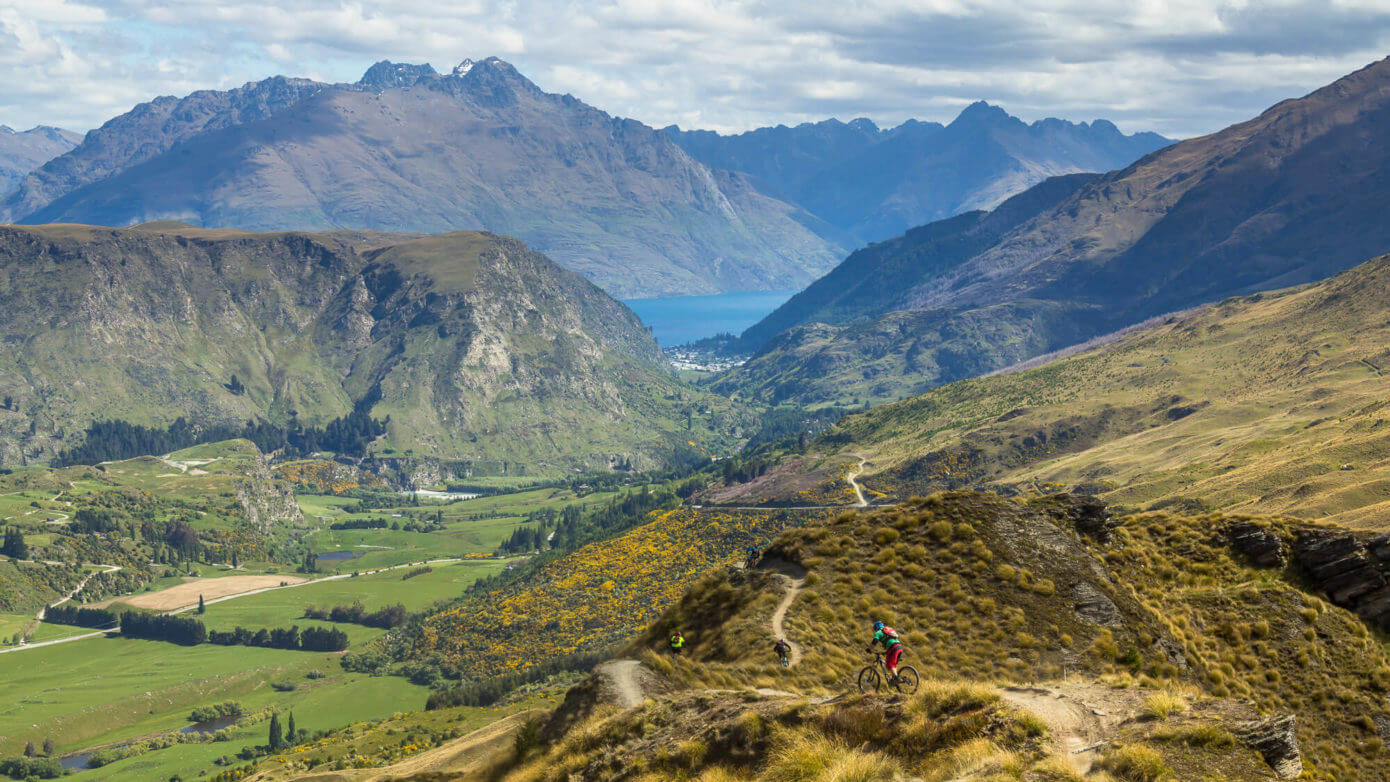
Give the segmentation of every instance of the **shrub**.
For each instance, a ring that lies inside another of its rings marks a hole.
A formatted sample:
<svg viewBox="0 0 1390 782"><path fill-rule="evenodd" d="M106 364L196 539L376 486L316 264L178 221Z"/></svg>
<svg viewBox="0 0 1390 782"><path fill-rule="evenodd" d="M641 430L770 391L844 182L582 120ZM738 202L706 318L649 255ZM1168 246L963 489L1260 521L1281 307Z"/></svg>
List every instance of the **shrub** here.
<svg viewBox="0 0 1390 782"><path fill-rule="evenodd" d="M244 713L243 706L237 701L227 701L222 703L204 707L196 708L189 714L188 721L196 723L210 722L223 717L241 717Z"/></svg>
<svg viewBox="0 0 1390 782"><path fill-rule="evenodd" d="M1125 782L1158 782L1169 777L1172 772L1163 759L1162 755L1152 748L1141 744L1121 746L1102 757L1100 766Z"/></svg>
<svg viewBox="0 0 1390 782"><path fill-rule="evenodd" d="M63 776L64 772L59 759L48 757L30 757L20 756L0 760L0 774L4 774L14 779L28 779L32 778L47 779L53 779Z"/></svg>

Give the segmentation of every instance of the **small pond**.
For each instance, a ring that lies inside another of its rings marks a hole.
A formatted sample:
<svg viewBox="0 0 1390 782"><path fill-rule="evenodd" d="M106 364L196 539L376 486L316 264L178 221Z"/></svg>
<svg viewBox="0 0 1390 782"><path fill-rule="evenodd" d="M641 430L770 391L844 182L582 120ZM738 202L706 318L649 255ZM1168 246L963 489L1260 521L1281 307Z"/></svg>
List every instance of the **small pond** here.
<svg viewBox="0 0 1390 782"><path fill-rule="evenodd" d="M338 561L351 559L361 557L364 552L343 550L341 551L336 551L320 553L316 555L316 559L320 561Z"/></svg>

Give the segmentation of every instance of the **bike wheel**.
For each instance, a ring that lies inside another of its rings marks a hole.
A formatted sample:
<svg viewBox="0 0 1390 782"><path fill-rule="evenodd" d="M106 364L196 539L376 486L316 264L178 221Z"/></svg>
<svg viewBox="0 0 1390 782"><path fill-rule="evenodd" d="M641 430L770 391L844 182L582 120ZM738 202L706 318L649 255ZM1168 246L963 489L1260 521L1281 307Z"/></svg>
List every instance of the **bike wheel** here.
<svg viewBox="0 0 1390 782"><path fill-rule="evenodd" d="M868 666L861 670L858 677L858 686L861 693L877 693L881 689L882 683L882 678L876 668L872 666Z"/></svg>
<svg viewBox="0 0 1390 782"><path fill-rule="evenodd" d="M917 690L920 682L920 678L917 671L910 666L901 666L898 671L898 677L894 686L899 693L909 695L914 694Z"/></svg>

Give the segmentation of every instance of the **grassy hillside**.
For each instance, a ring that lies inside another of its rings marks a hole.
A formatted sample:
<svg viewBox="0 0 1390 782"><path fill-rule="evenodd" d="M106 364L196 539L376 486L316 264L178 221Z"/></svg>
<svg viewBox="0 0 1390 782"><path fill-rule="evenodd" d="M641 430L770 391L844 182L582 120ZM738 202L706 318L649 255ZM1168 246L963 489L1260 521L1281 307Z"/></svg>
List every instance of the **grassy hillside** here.
<svg viewBox="0 0 1390 782"><path fill-rule="evenodd" d="M775 542L762 572L714 575L696 587L627 651L649 669L640 679L648 700L631 709L602 705L603 677L573 692L508 779L890 780L899 778L1021 780L1270 779L1275 773L1252 743L1251 727L1258 719L1292 716L1305 779L1390 779L1380 726L1390 674L1384 639L1353 614L1305 590L1304 575L1289 554L1308 525L1290 520L1148 514L1111 521L1102 507L1062 496L1025 502L972 493L946 493L866 514L847 513L827 524L789 530ZM903 632L908 658L928 680L913 698L849 696L873 618L883 618ZM785 634L799 648L799 662L789 670L775 666L769 624L792 587ZM689 654L677 660L653 654L672 626L685 629ZM1253 565L1249 530L1255 530L1282 558Z"/></svg>
<svg viewBox="0 0 1390 782"><path fill-rule="evenodd" d="M396 656L416 660L433 659L476 680L516 672L569 655L591 655L608 651L641 632L705 573L738 562L749 545L761 545L787 526L806 523L806 513L772 512L733 514L711 510L678 509L653 513L646 523L612 539L592 544L544 566L535 576L471 595L459 605L429 617L418 631L397 641Z"/></svg>
<svg viewBox="0 0 1390 782"><path fill-rule="evenodd" d="M863 454L872 462L863 483L899 498L942 488L984 486L1017 492L1079 486L1129 508L1180 508L1287 514L1363 527L1381 527L1390 499L1390 426L1386 423L1384 370L1390 370L1390 334L1383 292L1390 283L1390 259L1383 257L1316 286L1235 299L1124 337L1111 344L1017 373L962 381L845 419L822 439L822 449Z"/></svg>
<svg viewBox="0 0 1390 782"><path fill-rule="evenodd" d="M181 417L198 426L241 427L250 419L286 428L321 427L354 411L388 423L384 436L358 445L384 457L451 459L459 472L559 474L574 468L657 467L683 455L734 448L752 421L725 399L688 388L671 373L655 343L634 314L589 283L512 239L470 231L429 237L346 232L254 234L164 223L117 230L72 226L0 229L0 330L11 347L0 360L0 466L43 462L61 449L79 445L89 424L109 418L162 429Z"/></svg>

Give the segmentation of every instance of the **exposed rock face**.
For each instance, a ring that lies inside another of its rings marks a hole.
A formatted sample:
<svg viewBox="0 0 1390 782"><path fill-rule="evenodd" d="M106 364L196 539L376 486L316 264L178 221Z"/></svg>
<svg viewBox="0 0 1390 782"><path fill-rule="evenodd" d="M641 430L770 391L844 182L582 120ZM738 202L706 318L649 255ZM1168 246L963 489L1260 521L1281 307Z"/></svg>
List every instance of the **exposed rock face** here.
<svg viewBox="0 0 1390 782"><path fill-rule="evenodd" d="M263 530L275 524L302 519L302 513L296 500L293 489L285 482L276 478L270 471L267 458L257 455L252 469L245 479L238 484L236 492L246 517L251 524Z"/></svg>
<svg viewBox="0 0 1390 782"><path fill-rule="evenodd" d="M1109 542L1112 530L1119 525L1105 502L1094 496L1073 495L1073 512L1071 516L1079 532L1094 538L1101 542Z"/></svg>
<svg viewBox="0 0 1390 782"><path fill-rule="evenodd" d="M1294 555L1299 567L1317 590L1323 592L1335 604L1353 610L1367 622L1390 629L1390 585L1386 576L1386 566L1355 534L1321 530L1304 530L1295 540Z"/></svg>
<svg viewBox="0 0 1390 782"><path fill-rule="evenodd" d="M606 467L611 453L631 451L652 465L701 435L710 417L687 434L683 412L695 404L729 412L728 402L679 384L649 333L632 312L587 281L510 238L470 231L426 237L354 232L258 234L161 224L118 230L72 226L0 227L0 333L8 342L0 354L0 396L14 397L18 409L0 413L0 443L15 443L31 461L76 443L93 420L115 419L162 428L181 416L194 423L238 425L252 419L319 427L365 403L376 419L391 419L378 450L412 457L554 469ZM19 462L18 454L0 447L3 464ZM226 387L232 375L245 385L239 394Z"/></svg>
<svg viewBox="0 0 1390 782"><path fill-rule="evenodd" d="M1291 779L1299 777L1303 771L1302 758L1296 732L1296 716L1291 714L1239 725L1241 739L1260 754L1280 779Z"/></svg>
<svg viewBox="0 0 1390 782"><path fill-rule="evenodd" d="M1281 568L1286 564L1286 558L1283 543L1275 534L1257 524L1246 522L1235 522L1228 530L1233 547L1253 563L1262 567Z"/></svg>
<svg viewBox="0 0 1390 782"><path fill-rule="evenodd" d="M1083 619L1094 624L1109 627L1119 627L1123 625L1123 617L1113 601L1093 585L1082 580L1073 589L1076 613Z"/></svg>

